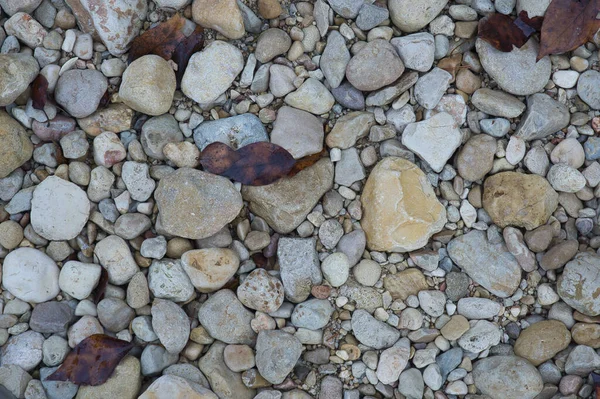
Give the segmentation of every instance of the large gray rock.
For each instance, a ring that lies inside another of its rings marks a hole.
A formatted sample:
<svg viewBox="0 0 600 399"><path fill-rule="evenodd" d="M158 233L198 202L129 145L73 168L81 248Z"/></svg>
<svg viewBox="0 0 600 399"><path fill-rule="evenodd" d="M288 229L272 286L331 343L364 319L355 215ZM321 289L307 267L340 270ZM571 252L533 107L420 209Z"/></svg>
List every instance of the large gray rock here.
<svg viewBox="0 0 600 399"><path fill-rule="evenodd" d="M392 83L401 76L404 70L404 66L394 47L388 42L382 39L377 39L370 42L361 49L350 61L347 66L346 72L346 76L349 82L355 87L360 90L367 91L373 91Z"/></svg>
<svg viewBox="0 0 600 399"><path fill-rule="evenodd" d="M223 177L189 168L181 168L160 181L154 195L158 206L161 225L167 233L177 236L193 239L200 239L208 237L214 234L237 216L243 205L241 196L231 181Z"/></svg>
<svg viewBox="0 0 600 399"><path fill-rule="evenodd" d="M550 77L551 71L551 63L549 57L545 57L538 61L536 61L539 45L535 39L531 38L527 43L520 48L515 48L510 52L503 52L496 49L490 44L482 39L478 39L476 43L476 49L484 69L496 82L504 90L515 95L529 95L541 91L547 83Z"/></svg>
<svg viewBox="0 0 600 399"><path fill-rule="evenodd" d="M152 317L152 328L158 337L162 345L171 353L177 353L181 352L187 343L190 332L190 321L187 315L180 306L169 300L155 299L152 305L151 311Z"/></svg>
<svg viewBox="0 0 600 399"><path fill-rule="evenodd" d="M522 118L515 135L525 140L532 140L541 139L562 129L568 125L570 120L570 114L568 108L563 104L542 93L537 93L527 97L527 110L525 114Z"/></svg>
<svg viewBox="0 0 600 399"><path fill-rule="evenodd" d="M359 342L375 349L381 349L391 347L400 337L400 331L385 323L376 319L365 310L354 310L352 317L352 330L354 335Z"/></svg>
<svg viewBox="0 0 600 399"><path fill-rule="evenodd" d="M346 47L346 43L344 38L338 31L331 31L328 38L327 43L320 60L320 67L328 82L332 89L337 88L341 83L344 77L347 65L350 60L350 53Z"/></svg>
<svg viewBox="0 0 600 399"><path fill-rule="evenodd" d="M311 238L304 239L298 238L282 237L279 241L277 253L285 295L291 301L295 303L303 302L310 294L312 286L322 283L322 278L318 255L315 246L315 240Z"/></svg>
<svg viewBox="0 0 600 399"><path fill-rule="evenodd" d="M19 53L17 54L0 54L0 106L3 107L8 105L15 101L17 97L25 91L31 82L35 79L39 72L39 64L33 56Z"/></svg>
<svg viewBox="0 0 600 399"><path fill-rule="evenodd" d="M257 334L252 329L250 323L254 317L252 312L245 308L232 291L224 289L209 297L207 301L203 303L198 312L198 318L201 324L207 331L214 338L229 344L252 344Z"/></svg>
<svg viewBox="0 0 600 399"><path fill-rule="evenodd" d="M258 117L249 113L232 117L203 122L194 131L194 140L199 149L202 150L211 143L216 142L220 142L228 145L234 149L238 149L246 145L257 142L270 141L264 126Z"/></svg>
<svg viewBox="0 0 600 399"><path fill-rule="evenodd" d="M261 375L268 381L273 384L279 384L283 382L288 374L292 371L302 352L302 345L299 340L295 336L280 330L263 330L259 332L256 344L256 366Z"/></svg>
<svg viewBox="0 0 600 399"><path fill-rule="evenodd" d="M415 32L421 29L430 23L442 10L448 2L447 0L422 0L418 1L410 0L390 0L388 3L389 12L393 23L404 32Z"/></svg>
<svg viewBox="0 0 600 399"><path fill-rule="evenodd" d="M277 118L273 124L273 129L271 132L271 142L285 148L296 159L320 152L323 148L323 139L324 135L322 122L315 116L305 111L286 106L282 106L278 111Z"/></svg>
<svg viewBox="0 0 600 399"><path fill-rule="evenodd" d="M72 116L78 118L84 118L94 113L97 109L103 96L108 88L108 82L105 76L99 71L86 69L87 70L69 70L63 73L57 82L54 94L56 102L64 108Z"/></svg>
<svg viewBox="0 0 600 399"><path fill-rule="evenodd" d="M147 10L147 2L143 0L66 0L66 2L72 10L77 19L79 26L84 32L92 34L96 38L102 40L110 53L116 56L124 54L129 48L131 42L138 34L146 18Z"/></svg>
<svg viewBox="0 0 600 399"><path fill-rule="evenodd" d="M266 220L270 227L281 234L288 234L301 224L320 199L333 185L334 170L332 162L328 157L320 160L314 165L303 170L293 177L281 179L275 183L265 186L243 186L242 193L244 200L249 202L250 211Z"/></svg>
<svg viewBox="0 0 600 399"><path fill-rule="evenodd" d="M497 296L505 298L513 294L518 287L521 279L521 268L514 257L507 249L503 243L495 244L488 241L485 232L474 230L452 240L448 245L448 253L453 261L460 267L475 281Z"/></svg>
<svg viewBox="0 0 600 399"><path fill-rule="evenodd" d="M562 275L558 278L557 290L560 297L570 306L580 312L589 316L595 316L600 315L600 295L598 295L598 288L600 285L600 257L591 253L580 253L572 260L565 265Z"/></svg>
<svg viewBox="0 0 600 399"><path fill-rule="evenodd" d="M476 362L474 367L473 374L475 385L482 393L494 399L533 399L542 391L543 387L542 377L535 367L526 360L516 356L494 356L488 358L482 359Z"/></svg>
<svg viewBox="0 0 600 399"><path fill-rule="evenodd" d="M221 342L214 342L210 347L209 351L202 357L198 363L199 368L209 381L211 389L215 392L220 399L253 399L256 393L254 389L247 388L242 379L241 374L231 371L227 366L224 360L224 352L226 345Z"/></svg>

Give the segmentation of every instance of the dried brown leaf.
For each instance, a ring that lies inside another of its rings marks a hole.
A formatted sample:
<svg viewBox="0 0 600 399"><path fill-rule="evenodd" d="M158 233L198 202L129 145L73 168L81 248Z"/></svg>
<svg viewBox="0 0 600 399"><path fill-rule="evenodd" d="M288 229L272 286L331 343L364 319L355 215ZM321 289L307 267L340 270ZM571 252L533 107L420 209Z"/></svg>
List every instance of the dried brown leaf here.
<svg viewBox="0 0 600 399"><path fill-rule="evenodd" d="M122 340L101 334L96 334L86 338L77 345L67 356L60 367L52 374L45 379L51 381L69 381L78 385L90 385L94 386L101 385L109 379L116 367L124 356L134 347L133 343Z"/></svg>
<svg viewBox="0 0 600 399"><path fill-rule="evenodd" d="M35 109L39 110L43 110L45 105L48 101L48 82L44 75L40 74L32 81L31 93L32 105Z"/></svg>
<svg viewBox="0 0 600 399"><path fill-rule="evenodd" d="M589 41L600 28L600 20L596 18L600 12L600 0L553 0L547 9L541 31L541 39L538 60L549 54L559 54L573 50Z"/></svg>
<svg viewBox="0 0 600 399"><path fill-rule="evenodd" d="M518 18L513 21L511 17L500 13L493 14L481 20L478 26L478 36L489 43L498 50L505 52L509 52L513 50L513 45L520 49L528 40L542 25L543 18L539 17L529 18L526 11L521 11Z"/></svg>

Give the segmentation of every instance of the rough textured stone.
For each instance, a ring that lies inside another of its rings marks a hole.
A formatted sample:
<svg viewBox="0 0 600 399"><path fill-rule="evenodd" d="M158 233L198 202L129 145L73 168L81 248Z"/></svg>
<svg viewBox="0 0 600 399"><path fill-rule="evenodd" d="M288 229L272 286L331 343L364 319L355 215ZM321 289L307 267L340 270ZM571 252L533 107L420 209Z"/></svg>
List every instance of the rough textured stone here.
<svg viewBox="0 0 600 399"><path fill-rule="evenodd" d="M39 72L39 65L35 58L30 55L22 54L0 54L0 106L4 107L15 101L19 95L21 95L35 78Z"/></svg>
<svg viewBox="0 0 600 399"><path fill-rule="evenodd" d="M563 323L557 320L544 320L536 323L523 330L516 341L514 348L515 355L522 357L528 360L535 366L537 366L553 357L568 346L571 340L571 335L569 331Z"/></svg>
<svg viewBox="0 0 600 399"><path fill-rule="evenodd" d="M376 165L372 171L365 185L361 199L363 206L363 216L361 223L367 237L367 244L371 250L404 252L418 249L426 245L431 235L440 231L446 222L446 213L444 208L437 199L430 184L427 180L424 173L414 164L404 159L392 157L387 157Z"/></svg>
<svg viewBox="0 0 600 399"><path fill-rule="evenodd" d="M195 22L207 28L213 29L231 39L238 39L244 36L245 32L244 27L244 23L241 12L235 0L194 0L192 7L192 15Z"/></svg>
<svg viewBox="0 0 600 399"><path fill-rule="evenodd" d="M273 384L278 384L282 383L287 375L292 371L302 352L302 346L297 337L283 331L274 331L262 330L258 335L256 346L256 364L259 372L266 380Z"/></svg>
<svg viewBox="0 0 600 399"><path fill-rule="evenodd" d="M249 209L255 214L266 220L270 227L281 234L288 234L301 224L320 199L333 186L334 166L328 157L319 161L314 165L299 172L296 176L289 178L284 178L270 185L264 186L243 186L242 193L244 200L249 202Z"/></svg>
<svg viewBox="0 0 600 399"><path fill-rule="evenodd" d="M570 120L570 115L567 106L553 99L548 95L540 93L536 93L527 98L527 110L525 114L522 118L515 135L525 140L532 140L541 139L562 129L568 125Z"/></svg>
<svg viewBox="0 0 600 399"><path fill-rule="evenodd" d="M483 206L497 226L504 227L511 225L525 228L531 230L545 224L558 205L558 195L544 178L537 175L530 175L513 172L502 172L487 178L484 183Z"/></svg>
<svg viewBox="0 0 600 399"><path fill-rule="evenodd" d="M164 398L162 397L173 399L218 399L218 396L213 392L201 385L184 378L174 375L163 375L150 384L147 389L138 399L151 399Z"/></svg>
<svg viewBox="0 0 600 399"><path fill-rule="evenodd" d="M540 373L525 359L515 356L496 356L482 359L475 363L473 374L475 385L482 393L488 395L493 398L499 398L498 393L502 392L502 398L509 399L533 399L542 391L543 383Z"/></svg>
<svg viewBox="0 0 600 399"><path fill-rule="evenodd" d="M352 330L354 335L358 341L367 346L377 349L387 348L393 345L400 337L400 331L383 322L377 320L366 311L361 309L354 311L352 318Z"/></svg>
<svg viewBox="0 0 600 399"><path fill-rule="evenodd" d="M427 25L438 15L448 2L447 0L423 0L419 1L407 0L390 0L388 4L391 19L394 24L404 32L415 32L421 29Z"/></svg>
<svg viewBox="0 0 600 399"><path fill-rule="evenodd" d="M346 71L346 76L349 82L356 88L363 91L371 91L376 90L393 82L404 72L404 66L400 58L391 44L385 40L379 39L370 42L365 46L349 61Z"/></svg>
<svg viewBox="0 0 600 399"><path fill-rule="evenodd" d="M256 393L254 389L250 389L243 383L241 375L229 369L224 361L224 350L226 345L220 342L215 342L210 347L209 351L202 357L198 363L199 368L209 381L211 389L215 392L220 399L253 399Z"/></svg>
<svg viewBox="0 0 600 399"><path fill-rule="evenodd" d="M198 313L198 318L203 327L207 330L212 337L229 344L252 344L256 334L251 328L250 323L254 317L252 313L243 306L232 291L224 289L214 294L205 302L201 306Z"/></svg>
<svg viewBox="0 0 600 399"><path fill-rule="evenodd" d="M589 253L582 253L577 255L574 259L566 264L562 274L558 279L557 290L560 297L571 307L580 312L589 316L596 316L600 315L600 296L597 289L600 283L600 257Z"/></svg>
<svg viewBox="0 0 600 399"><path fill-rule="evenodd" d="M494 294L503 298L512 295L518 287L521 279L521 269L515 258L508 251L503 243L496 244L489 242L484 232L475 230L452 240L448 245L448 253L454 262L459 266L476 282L480 284Z"/></svg>
<svg viewBox="0 0 600 399"><path fill-rule="evenodd" d="M211 236L236 217L242 207L242 198L229 179L189 168L180 168L167 178L161 180L155 192L155 196L160 213L161 226L170 234L191 239L199 239Z"/></svg>
<svg viewBox="0 0 600 399"><path fill-rule="evenodd" d="M24 128L4 111L0 111L0 178L6 177L25 162L30 159L33 153L33 146L26 133Z"/></svg>

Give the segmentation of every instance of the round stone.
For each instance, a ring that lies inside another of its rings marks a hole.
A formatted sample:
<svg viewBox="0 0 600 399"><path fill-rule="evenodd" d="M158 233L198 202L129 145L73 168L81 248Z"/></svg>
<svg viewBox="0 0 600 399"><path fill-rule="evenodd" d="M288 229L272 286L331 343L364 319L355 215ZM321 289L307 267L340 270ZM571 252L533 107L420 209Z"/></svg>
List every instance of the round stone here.
<svg viewBox="0 0 600 399"><path fill-rule="evenodd" d="M101 100L108 88L108 82L106 78L100 71L88 69L82 70L75 69L64 72L57 82L54 94L57 103L63 107L69 114L76 118L83 118L88 116L95 112L99 105Z"/></svg>
<svg viewBox="0 0 600 399"><path fill-rule="evenodd" d="M350 264L347 256L341 252L335 252L327 257L321 264L321 267L323 275L330 284L334 287L338 287L344 284L348 278L349 274Z"/></svg>
<svg viewBox="0 0 600 399"><path fill-rule="evenodd" d="M280 280L275 277L270 275L265 269L257 268L248 275L239 286L237 290L237 295L240 302L249 308L257 310L266 313L272 313L278 310L282 304L284 299L284 293L283 286Z"/></svg>
<svg viewBox="0 0 600 399"><path fill-rule="evenodd" d="M76 185L72 183L55 176L50 176L37 186L33 193L31 205L31 223L36 233L49 240L69 240L77 237L87 222L90 214L90 202L85 192Z"/></svg>
<svg viewBox="0 0 600 399"><path fill-rule="evenodd" d="M404 72L404 65L393 46L389 42L382 39L377 39L365 45L349 62L346 71L346 76L349 82L356 88L363 91L374 91L395 81Z"/></svg>
<svg viewBox="0 0 600 399"><path fill-rule="evenodd" d="M20 224L11 220L5 221L7 222L0 223L0 246L5 248L9 250L16 248L23 239L23 229Z"/></svg>
<svg viewBox="0 0 600 399"><path fill-rule="evenodd" d="M555 320L545 320L534 324L522 331L514 346L514 350L515 354L528 360L535 366L537 366L553 357L568 346L571 340L571 335L569 331L562 322Z"/></svg>
<svg viewBox="0 0 600 399"><path fill-rule="evenodd" d="M6 257L4 261L2 273L2 282L4 287L14 296L26 302L39 303L47 301L56 297L60 291L58 282L59 278L59 270L56 264L49 256L38 250L31 248L19 248L9 253Z"/></svg>
<svg viewBox="0 0 600 399"><path fill-rule="evenodd" d="M189 251L183 254L181 258L181 263L185 272L186 272L195 288L199 291L205 293L216 291L225 285L235 274L239 267L239 257L234 251L224 248L207 248L203 249Z"/></svg>
<svg viewBox="0 0 600 399"><path fill-rule="evenodd" d="M352 269L355 278L357 282L363 285L368 286L373 286L378 282L381 275L381 266L376 262L372 260L367 259L363 259Z"/></svg>
<svg viewBox="0 0 600 399"><path fill-rule="evenodd" d="M59 282L60 289L71 296L77 299L82 300L88 297L99 282L101 273L101 266L96 264L88 263L83 263L76 261L69 261L64 264L60 271Z"/></svg>
<svg viewBox="0 0 600 399"><path fill-rule="evenodd" d="M475 385L482 393L491 397L498 397L498 393L502 391L502 398L509 399L533 399L542 391L543 387L542 377L535 367L530 364L527 360L516 356L494 356L480 360L475 363L473 374Z"/></svg>

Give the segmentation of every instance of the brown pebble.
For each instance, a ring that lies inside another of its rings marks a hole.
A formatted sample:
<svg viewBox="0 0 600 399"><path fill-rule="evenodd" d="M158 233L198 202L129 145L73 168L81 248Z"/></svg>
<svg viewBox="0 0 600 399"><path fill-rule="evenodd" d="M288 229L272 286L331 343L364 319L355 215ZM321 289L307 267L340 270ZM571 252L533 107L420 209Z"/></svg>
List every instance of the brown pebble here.
<svg viewBox="0 0 600 399"><path fill-rule="evenodd" d="M311 290L311 294L315 297L319 299L327 299L329 296L331 292L331 287L321 285L317 286L313 286Z"/></svg>
<svg viewBox="0 0 600 399"><path fill-rule="evenodd" d="M263 18L268 19L272 19L277 18L281 15L282 11L281 5L280 5L278 0L258 0L258 7L259 13Z"/></svg>

